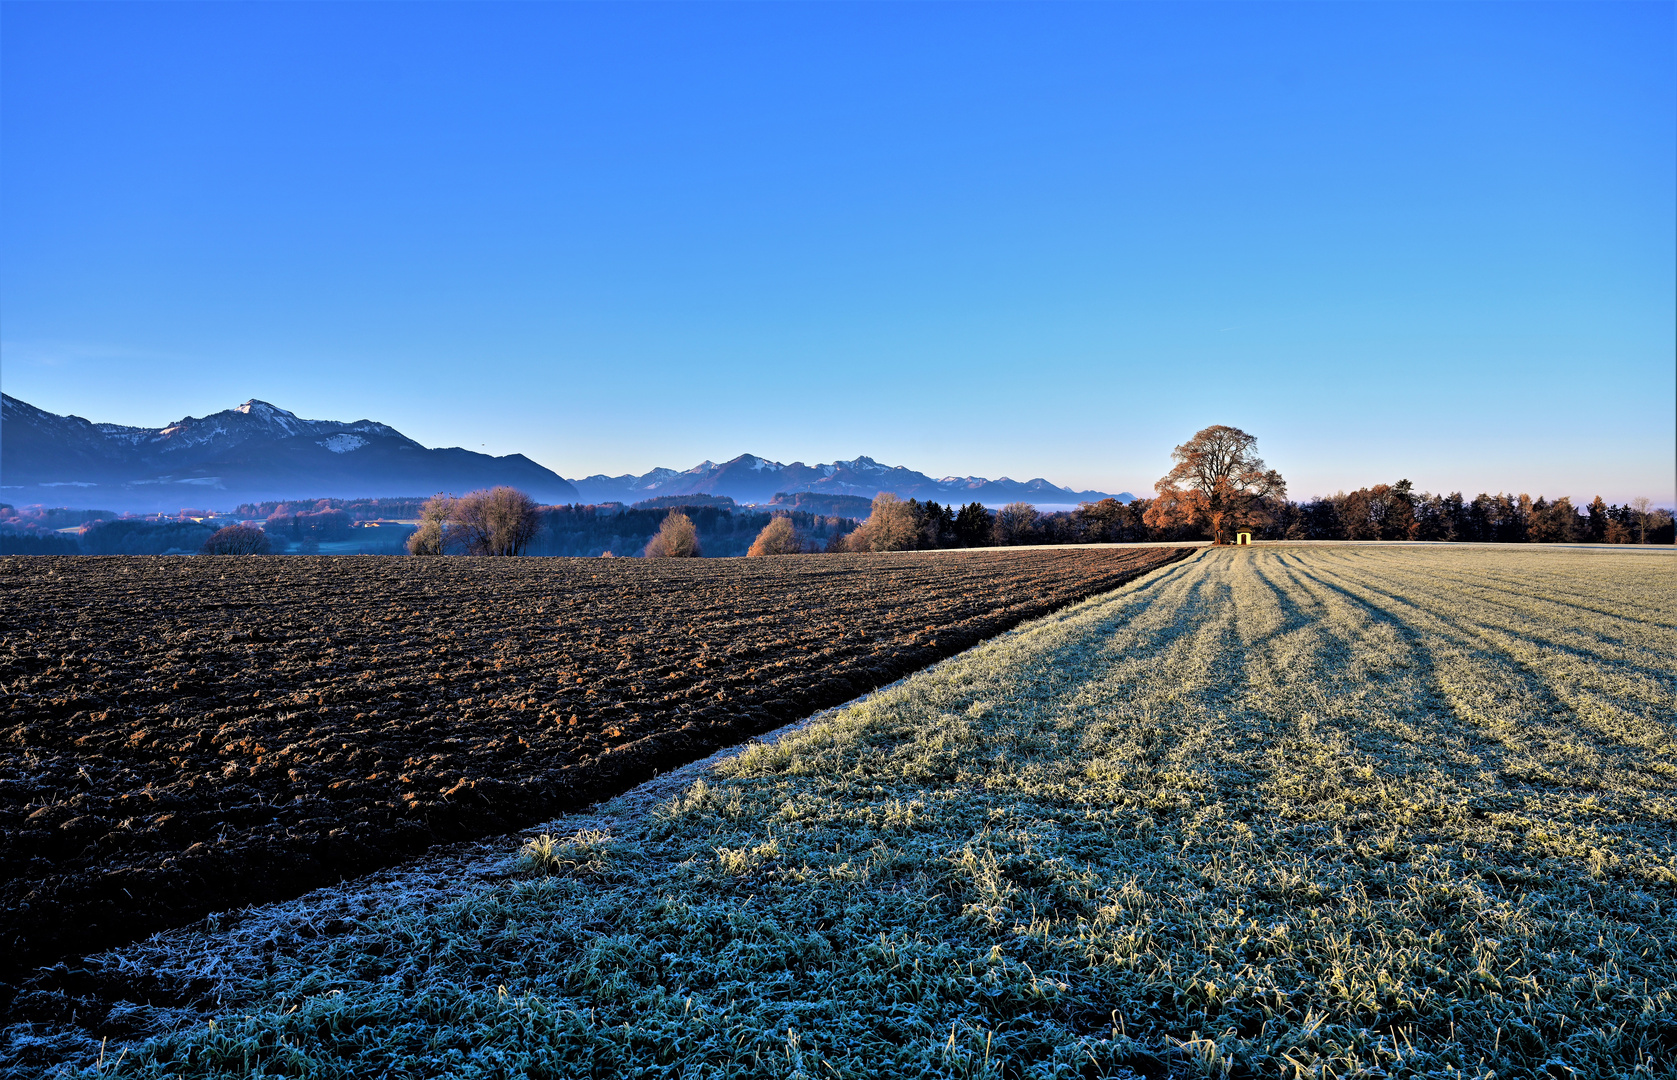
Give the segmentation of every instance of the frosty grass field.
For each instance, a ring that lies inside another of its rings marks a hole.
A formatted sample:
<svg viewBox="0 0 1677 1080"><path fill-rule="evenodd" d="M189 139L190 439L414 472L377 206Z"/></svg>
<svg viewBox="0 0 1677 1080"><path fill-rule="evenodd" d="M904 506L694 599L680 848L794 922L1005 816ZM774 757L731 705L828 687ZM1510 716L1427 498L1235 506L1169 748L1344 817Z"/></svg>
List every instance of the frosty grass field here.
<svg viewBox="0 0 1677 1080"><path fill-rule="evenodd" d="M105 1075L575 1077L1613 1076L1674 1074L1677 1051L1677 560L1667 551L1302 546L1214 550L993 640L834 717L743 753L646 815L609 806L510 857L509 874L426 910L387 910L334 933L267 943L221 975L222 1015L103 1064Z"/></svg>

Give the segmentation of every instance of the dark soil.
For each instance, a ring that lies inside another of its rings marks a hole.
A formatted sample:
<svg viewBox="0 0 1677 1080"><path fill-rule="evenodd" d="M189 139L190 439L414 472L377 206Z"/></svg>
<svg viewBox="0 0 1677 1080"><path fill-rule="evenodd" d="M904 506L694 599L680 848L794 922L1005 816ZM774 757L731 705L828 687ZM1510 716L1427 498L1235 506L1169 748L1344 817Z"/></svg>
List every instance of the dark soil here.
<svg viewBox="0 0 1677 1080"><path fill-rule="evenodd" d="M1106 590L1186 554L1187 549L1026 549L720 560L140 557L0 558L0 975L121 943L231 906L283 898L411 856L436 843L509 831L614 794L656 773L882 685L1026 620Z"/></svg>

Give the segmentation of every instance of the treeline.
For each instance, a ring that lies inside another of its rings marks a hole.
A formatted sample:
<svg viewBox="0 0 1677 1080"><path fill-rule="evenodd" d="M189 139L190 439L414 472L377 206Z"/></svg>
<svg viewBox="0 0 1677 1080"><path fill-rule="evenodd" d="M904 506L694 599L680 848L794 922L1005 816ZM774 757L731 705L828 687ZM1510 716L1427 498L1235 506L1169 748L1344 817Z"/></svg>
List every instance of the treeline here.
<svg viewBox="0 0 1677 1080"><path fill-rule="evenodd" d="M276 543L297 543L346 540L351 538L351 530L356 519L346 509L331 508L322 510L307 510L291 513L281 508L266 518L263 528Z"/></svg>
<svg viewBox="0 0 1677 1080"><path fill-rule="evenodd" d="M541 526L523 553L531 555L572 556L598 556L608 553L620 556L639 556L673 510L678 510L692 521L705 557L745 556L757 537L776 515L789 518L798 534L825 548L835 537L841 538L857 529L856 519L794 511L782 514L692 505L623 510L619 505L576 504L540 507Z"/></svg>
<svg viewBox="0 0 1677 1080"><path fill-rule="evenodd" d="M197 554L227 520L203 521L172 519L97 517L83 521L80 533L52 531L21 521L0 519L0 555L138 555ZM318 554L322 542L352 542L361 553L400 554L412 526L377 526L372 522L352 522L342 510L276 516L269 519L263 530L272 553Z"/></svg>
<svg viewBox="0 0 1677 1080"><path fill-rule="evenodd" d="M78 509L63 507L28 506L20 509L8 503L0 503L0 528L25 531L34 530L52 530L83 525L94 521L115 519L121 516L112 511L93 509Z"/></svg>
<svg viewBox="0 0 1677 1080"><path fill-rule="evenodd" d="M1284 501L1262 506L1262 519L1250 525L1257 540L1398 540L1519 543L1673 544L1673 513L1641 501L1611 506L1598 497L1581 509L1564 497L1552 501L1527 495L1482 494L1468 501L1461 493L1442 495L1415 492L1408 480L1301 502ZM874 503L874 512L855 532L827 550L873 551L1040 544L1141 543L1210 539L1205 528L1193 526L1155 527L1145 521L1154 500L1138 499L1124 504L1110 498L1069 511L1041 513L1028 504L1014 503L993 512L976 502L960 508L881 495Z"/></svg>
<svg viewBox="0 0 1677 1080"><path fill-rule="evenodd" d="M78 538L50 533L0 531L0 555L79 555L83 553Z"/></svg>
<svg viewBox="0 0 1677 1080"><path fill-rule="evenodd" d="M81 510L63 507L47 507L33 506L20 509L8 503L0 503L0 555L77 555L83 553L79 537L73 534L59 533L59 529L79 527L92 522L118 517L114 512L101 510Z"/></svg>
<svg viewBox="0 0 1677 1080"><path fill-rule="evenodd" d="M413 530L412 526L393 524L393 519L414 519L421 515L424 500L384 498L355 500L327 499L297 502L268 502L242 505L237 509L240 517L257 517L256 511L268 510L262 527L275 554L318 554L321 544L343 544L354 541L362 554L399 554L405 551L404 542Z"/></svg>
<svg viewBox="0 0 1677 1080"><path fill-rule="evenodd" d="M241 504L234 512L235 516L244 519L270 519L275 517L336 511L342 511L349 520L415 520L420 517L421 509L427 499L415 497L353 499L331 498L283 501L269 501Z"/></svg>
<svg viewBox="0 0 1677 1080"><path fill-rule="evenodd" d="M882 493L874 499L870 516L853 532L828 544L826 550L855 552L917 550L1047 544L1142 542L1191 538L1147 527L1142 519L1147 504L1143 499L1126 505L1110 498L1068 512L1042 513L1029 503L1015 502L993 511L976 501L960 507L930 501L902 500L890 493Z"/></svg>
<svg viewBox="0 0 1677 1080"><path fill-rule="evenodd" d="M127 519L96 521L86 526L79 537L72 534L60 534L55 539L68 544L68 550L13 551L10 543L25 539L21 537L0 537L0 552L11 554L131 555L194 554L217 530L217 526L193 521Z"/></svg>
<svg viewBox="0 0 1677 1080"><path fill-rule="evenodd" d="M1567 496L1552 501L1523 494L1481 494L1469 500L1460 492L1444 495L1415 492L1408 480L1300 502L1286 501L1263 506L1261 518L1250 525L1256 540L1396 540L1517 543L1673 544L1673 514L1641 500L1625 505L1609 505L1598 497L1580 509ZM1029 543L1142 542L1209 538L1204 530L1191 527L1154 528L1143 520L1153 500L1137 499L1125 505L1108 499L1070 512L1042 515L1028 531Z"/></svg>
<svg viewBox="0 0 1677 1080"><path fill-rule="evenodd" d="M0 555L51 555L172 554L196 552L207 538L216 531L216 526L192 521L119 518L113 511L33 506L21 508L0 502ZM80 533L57 531L79 528Z"/></svg>
<svg viewBox="0 0 1677 1080"><path fill-rule="evenodd" d="M993 511L975 502L960 507L879 494L865 519L795 510L760 511L676 502L626 509L619 503L530 507L529 540L513 545L515 553L558 556L641 555L672 513L684 514L705 557L746 556L761 537L757 554L799 551L855 552L1051 544L1144 543L1209 539L1203 525L1149 525L1150 498L1121 503L1110 498L1065 512L1043 513L1022 502ZM1597 497L1585 506L1521 494L1477 495L1419 493L1405 480L1299 502L1274 500L1259 505L1241 527L1266 540L1394 540L1521 543L1674 544L1673 514L1641 498L1620 506ZM217 530L217 524L187 520L112 519L108 512L33 508L20 511L0 502L0 555L195 554ZM408 498L245 504L237 513L247 519L267 510L264 532L274 553L315 553L322 542L358 541L362 553L401 553L411 526L373 527L375 518L422 518L425 502ZM81 535L56 532L67 524L81 526ZM776 519L785 519L771 537L763 534Z"/></svg>
<svg viewBox="0 0 1677 1080"><path fill-rule="evenodd" d="M0 502L0 555L142 555L195 553L217 526L188 520L119 518L112 511L63 508L26 507L21 510ZM57 530L79 528L79 532Z"/></svg>
<svg viewBox="0 0 1677 1080"><path fill-rule="evenodd" d="M1576 507L1567 496L1552 500L1523 494L1481 494L1469 501L1459 492L1443 495L1414 492L1409 480L1276 507L1262 535L1279 539L1371 540L1406 540L1521 543L1673 544L1673 514L1641 498L1625 505L1610 505L1597 496L1585 507Z"/></svg>
<svg viewBox="0 0 1677 1080"><path fill-rule="evenodd" d="M861 552L992 546L1025 541L1019 529L1027 516L1032 523L1040 519L1035 509L1024 504L1011 504L995 514L976 501L960 508L931 501L903 500L891 493L882 492L873 499L870 516L848 536L829 542L827 550Z"/></svg>

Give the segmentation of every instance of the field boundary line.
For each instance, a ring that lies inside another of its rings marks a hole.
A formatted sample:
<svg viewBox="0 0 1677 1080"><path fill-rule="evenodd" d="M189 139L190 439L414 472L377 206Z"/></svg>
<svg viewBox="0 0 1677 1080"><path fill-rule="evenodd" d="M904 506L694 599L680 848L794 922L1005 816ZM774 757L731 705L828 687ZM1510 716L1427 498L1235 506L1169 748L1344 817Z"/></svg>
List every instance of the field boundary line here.
<svg viewBox="0 0 1677 1080"><path fill-rule="evenodd" d="M688 784L701 778L719 764L743 753L757 745L770 745L789 735L797 733L893 690L914 679L966 658L975 651L1031 630L1047 620L1061 618L1086 606L1107 601L1114 596L1150 583L1155 577L1202 560L1213 547L1203 544L1187 556L1152 569L1113 589L1021 623L1001 633L975 643L967 648L849 700L716 751L704 758L657 775L610 799L603 800L575 813L563 815L524 832L536 831L544 826L574 821L585 823L598 820L598 812L618 801L633 799L638 803L636 812L623 819L625 823L644 814L659 800L672 796Z"/></svg>

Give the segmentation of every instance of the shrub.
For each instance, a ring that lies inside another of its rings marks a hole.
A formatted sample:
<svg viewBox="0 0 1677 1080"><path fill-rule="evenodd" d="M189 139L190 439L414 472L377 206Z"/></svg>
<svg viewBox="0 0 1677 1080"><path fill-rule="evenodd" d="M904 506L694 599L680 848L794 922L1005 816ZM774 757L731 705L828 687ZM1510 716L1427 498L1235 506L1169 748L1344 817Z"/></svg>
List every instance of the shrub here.
<svg viewBox="0 0 1677 1080"><path fill-rule="evenodd" d="M522 491L506 486L479 490L458 498L444 494L434 496L421 507L419 528L407 539L407 550L414 555L461 554L483 556L516 556L525 553L542 527L542 512L533 499Z"/></svg>
<svg viewBox="0 0 1677 1080"><path fill-rule="evenodd" d="M241 524L224 527L217 531L206 540L198 553L206 555L262 555L271 553L271 546L266 532L256 527Z"/></svg>
<svg viewBox="0 0 1677 1080"><path fill-rule="evenodd" d="M659 530L647 544L643 555L648 558L675 557L698 557L702 554L695 528L691 519L684 513L672 510L665 518Z"/></svg>
<svg viewBox="0 0 1677 1080"><path fill-rule="evenodd" d="M789 517L777 515L760 531L747 553L748 557L758 557L799 554L806 552L806 542L798 534Z"/></svg>

